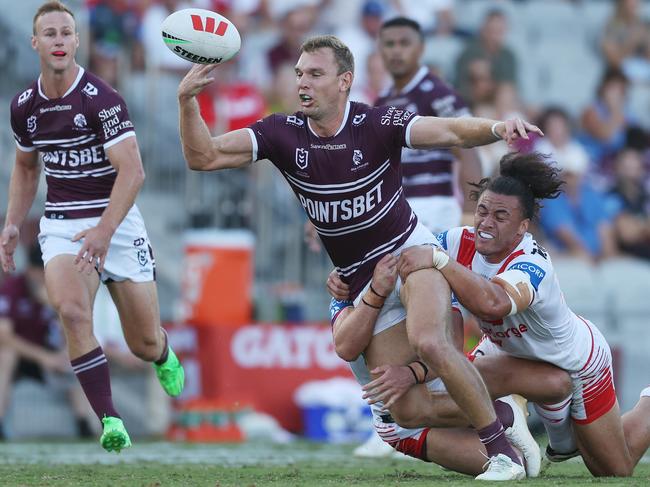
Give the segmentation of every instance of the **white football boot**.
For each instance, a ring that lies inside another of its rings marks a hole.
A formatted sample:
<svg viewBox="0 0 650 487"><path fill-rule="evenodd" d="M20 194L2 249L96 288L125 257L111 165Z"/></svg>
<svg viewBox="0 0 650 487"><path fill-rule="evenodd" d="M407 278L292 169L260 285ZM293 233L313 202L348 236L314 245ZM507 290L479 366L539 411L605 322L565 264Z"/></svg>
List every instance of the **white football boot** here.
<svg viewBox="0 0 650 487"><path fill-rule="evenodd" d="M526 472L524 467L515 462L508 456L500 453L496 456L489 458L487 463L484 466L485 472L477 476L475 480L492 481L505 481L520 480L526 478Z"/></svg>
<svg viewBox="0 0 650 487"><path fill-rule="evenodd" d="M394 456L395 450L390 445L382 440L377 433L373 431L369 438L365 442L354 449L353 454L355 457L368 458L385 458Z"/></svg>
<svg viewBox="0 0 650 487"><path fill-rule="evenodd" d="M527 403L526 399L517 395L513 395L500 398L498 400L507 404L512 408L514 415L513 425L505 430L506 437L511 444L523 454L525 462L525 468L527 477L536 477L540 475L542 457L540 448L528 428L526 417L529 415L526 405Z"/></svg>

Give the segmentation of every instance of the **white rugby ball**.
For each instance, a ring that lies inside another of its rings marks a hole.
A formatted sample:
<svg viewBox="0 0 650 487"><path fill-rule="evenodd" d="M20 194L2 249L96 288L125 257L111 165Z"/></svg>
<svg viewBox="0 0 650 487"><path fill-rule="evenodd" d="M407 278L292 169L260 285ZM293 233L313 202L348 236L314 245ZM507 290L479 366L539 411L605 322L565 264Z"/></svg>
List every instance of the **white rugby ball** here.
<svg viewBox="0 0 650 487"><path fill-rule="evenodd" d="M238 30L229 20L217 13L205 9L189 8L172 13L162 22L162 36L167 47L175 54L194 63L203 64L219 64L232 58L240 50L241 40Z"/></svg>

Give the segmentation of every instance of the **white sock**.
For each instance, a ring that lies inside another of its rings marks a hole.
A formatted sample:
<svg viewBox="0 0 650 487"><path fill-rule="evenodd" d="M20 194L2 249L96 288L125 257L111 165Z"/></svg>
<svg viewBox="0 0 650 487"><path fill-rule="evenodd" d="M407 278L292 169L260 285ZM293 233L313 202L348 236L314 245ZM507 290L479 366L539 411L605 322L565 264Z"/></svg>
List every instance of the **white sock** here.
<svg viewBox="0 0 650 487"><path fill-rule="evenodd" d="M556 404L534 404L535 409L542 421L548 436L550 447L557 452L562 453L569 453L575 451L577 447L570 416L571 395L564 400Z"/></svg>
<svg viewBox="0 0 650 487"><path fill-rule="evenodd" d="M640 396L641 397L650 397L650 386L648 386L641 391Z"/></svg>

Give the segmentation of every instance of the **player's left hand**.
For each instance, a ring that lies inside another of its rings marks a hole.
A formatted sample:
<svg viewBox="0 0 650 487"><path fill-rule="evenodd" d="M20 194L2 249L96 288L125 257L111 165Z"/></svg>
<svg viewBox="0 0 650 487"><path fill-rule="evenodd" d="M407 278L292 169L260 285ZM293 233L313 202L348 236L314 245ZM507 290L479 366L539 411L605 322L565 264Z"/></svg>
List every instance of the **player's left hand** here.
<svg viewBox="0 0 650 487"><path fill-rule="evenodd" d="M4 272L11 272L15 271L14 253L18 243L20 231L16 225L7 225L0 234L0 263Z"/></svg>
<svg viewBox="0 0 650 487"><path fill-rule="evenodd" d="M509 119L496 125L495 132L510 146L516 140L521 138L528 140L530 133L535 133L540 136L544 136L542 130L538 127L520 118L512 118L514 119Z"/></svg>
<svg viewBox="0 0 650 487"><path fill-rule="evenodd" d="M434 267L434 259L436 251L445 252L429 245L419 245L405 249L401 254L398 261L397 268L402 282L406 282L407 276L416 271Z"/></svg>
<svg viewBox="0 0 650 487"><path fill-rule="evenodd" d="M90 274L95 267L100 274L103 270L105 261L113 232L100 225L79 232L72 239L73 243L83 239L82 246L75 259L74 262L80 272Z"/></svg>
<svg viewBox="0 0 650 487"><path fill-rule="evenodd" d="M383 401L385 410L389 409L397 401L415 384L415 379L407 366L381 365L370 372L375 375L381 374L380 376L367 384L362 388L364 392L363 397L369 404L373 404L379 401Z"/></svg>
<svg viewBox="0 0 650 487"><path fill-rule="evenodd" d="M329 275L326 283L329 294L338 300L349 300L349 286L343 282L335 269L334 268Z"/></svg>

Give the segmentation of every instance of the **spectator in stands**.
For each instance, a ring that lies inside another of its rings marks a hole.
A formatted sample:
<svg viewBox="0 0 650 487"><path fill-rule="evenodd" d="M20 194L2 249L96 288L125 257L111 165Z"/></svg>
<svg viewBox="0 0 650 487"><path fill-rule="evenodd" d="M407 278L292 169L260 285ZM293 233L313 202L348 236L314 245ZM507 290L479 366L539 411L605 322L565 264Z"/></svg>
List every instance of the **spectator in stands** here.
<svg viewBox="0 0 650 487"><path fill-rule="evenodd" d="M381 2L377 0L368 0L363 3L360 21L358 24L349 26L336 32L336 36L344 42L353 53L356 67L355 72L355 80L352 88L353 92L359 90L368 83L368 75L367 70L363 68L368 66L368 60L373 53L377 51L377 40L385 12L385 8ZM352 93L351 99L361 99L355 97L355 93Z"/></svg>
<svg viewBox="0 0 650 487"><path fill-rule="evenodd" d="M639 14L639 0L617 0L615 11L605 25L605 31L600 44L606 61L610 68L621 69L632 82L640 81L646 82L650 80L650 29L647 22L642 19Z"/></svg>
<svg viewBox="0 0 650 487"><path fill-rule="evenodd" d="M269 7L272 18L278 22L281 35L280 40L267 53L268 66L273 75L282 64L288 62L293 63L302 43L311 30L316 20L318 9L318 0L288 0L281 2L270 2Z"/></svg>
<svg viewBox="0 0 650 487"><path fill-rule="evenodd" d="M631 148L626 148L617 155L615 163L615 182L608 195L609 208L617 215L614 221L614 229L616 241L622 252L628 254L650 260L650 193L645 183L646 176L643 164L642 155L639 151Z"/></svg>
<svg viewBox="0 0 650 487"><path fill-rule="evenodd" d="M86 438L94 436L89 421L89 406L78 383L74 378L68 357L61 342L56 314L47 302L44 271L40 248L36 243L29 250L27 270L22 274L6 277L0 290L0 439L4 439L3 419L9 403L13 383L22 378L31 378L44 384L56 387L63 386L67 391L73 413L76 419L78 436Z"/></svg>
<svg viewBox="0 0 650 487"><path fill-rule="evenodd" d="M517 81L517 62L514 53L505 43L505 38L507 30L507 21L505 13L500 10L490 10L484 20L478 37L468 43L456 63L456 85L462 96L473 101L471 97L471 71L472 61L483 58L489 62L491 75L496 83L510 82L516 85Z"/></svg>
<svg viewBox="0 0 650 487"><path fill-rule="evenodd" d="M605 195L593 187L584 177L588 167L588 160L584 158L567 158L556 161L562 172L562 178L565 182L564 192L557 198L546 200L540 214L540 224L551 244L560 252L593 262L613 256L617 252L612 227L613 216L606 211Z"/></svg>
<svg viewBox="0 0 650 487"><path fill-rule="evenodd" d="M604 74L597 91L597 99L585 109L582 115L582 124L584 131L581 141L585 146L592 160L600 167L606 162L607 158L611 157L624 147L627 129L634 124L634 118L628 106L627 95L628 81L622 71L615 69L608 69Z"/></svg>
<svg viewBox="0 0 650 487"><path fill-rule="evenodd" d="M539 121L539 125L546 137L537 140L535 149L539 152L548 156L553 160L558 162L559 166L567 166L566 161L573 161L573 166L578 167L589 167L589 158L587 153L583 146L573 137L572 130L571 121L567 112L559 107L549 107L543 113Z"/></svg>
<svg viewBox="0 0 650 487"><path fill-rule="evenodd" d="M90 62L89 69L115 88L119 88L119 72L120 56L129 53L131 68L139 71L144 68L144 51L139 41L140 31L140 21L137 10L126 0L99 0L89 7L90 53Z"/></svg>

